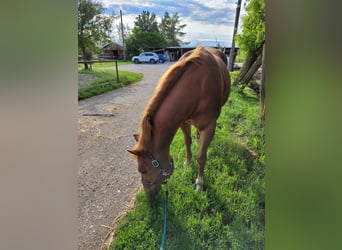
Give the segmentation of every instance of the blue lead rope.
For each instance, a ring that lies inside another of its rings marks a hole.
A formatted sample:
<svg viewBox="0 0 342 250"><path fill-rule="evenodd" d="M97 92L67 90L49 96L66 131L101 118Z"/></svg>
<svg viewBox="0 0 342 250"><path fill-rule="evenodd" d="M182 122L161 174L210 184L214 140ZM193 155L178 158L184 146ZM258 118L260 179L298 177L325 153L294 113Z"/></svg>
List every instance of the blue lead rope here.
<svg viewBox="0 0 342 250"><path fill-rule="evenodd" d="M166 182L165 202L164 211L164 224L163 229L162 242L160 248L160 250L164 250L165 241L166 237L167 220L167 215L168 199L168 185Z"/></svg>

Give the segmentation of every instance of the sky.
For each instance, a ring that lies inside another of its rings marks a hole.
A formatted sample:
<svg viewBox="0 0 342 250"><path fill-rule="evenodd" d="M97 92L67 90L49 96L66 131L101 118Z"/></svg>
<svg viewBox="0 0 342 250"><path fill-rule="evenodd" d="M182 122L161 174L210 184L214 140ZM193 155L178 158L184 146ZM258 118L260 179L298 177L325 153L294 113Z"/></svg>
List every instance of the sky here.
<svg viewBox="0 0 342 250"><path fill-rule="evenodd" d="M216 41L223 42L229 45L231 44L235 19L237 0L153 0L99 0L107 9L105 13L113 13L116 15L120 15L120 8L123 13L123 23L124 25L128 24L133 29L135 18L145 10L156 14L158 23L159 23L166 10L171 15L177 12L181 20L181 24L186 24L187 26L182 30L187 34L181 39L185 42L198 41ZM244 0L242 0L239 24L240 27L242 22L241 18L245 13L243 6L244 4ZM121 19L117 19L114 24L119 24Z"/></svg>

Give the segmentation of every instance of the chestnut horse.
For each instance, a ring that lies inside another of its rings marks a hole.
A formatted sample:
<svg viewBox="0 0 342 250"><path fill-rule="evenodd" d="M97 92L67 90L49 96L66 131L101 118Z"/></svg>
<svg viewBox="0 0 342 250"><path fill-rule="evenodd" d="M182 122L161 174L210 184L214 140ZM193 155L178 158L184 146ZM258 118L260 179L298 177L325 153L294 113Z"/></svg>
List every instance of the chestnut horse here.
<svg viewBox="0 0 342 250"><path fill-rule="evenodd" d="M154 95L149 102L144 112L140 127L140 135L133 135L137 142L133 149L127 151L136 156L138 164L138 171L141 173L144 190L148 195L152 196L156 195L161 188L161 184L165 182L171 175L174 169L172 157L169 154L170 145L175 134L179 127L183 131L186 148L186 158L185 165L189 165L191 161L192 155L190 147L192 142L191 135L191 125L196 126L199 137L200 145L197 160L199 167L196 182L198 192L203 190L203 173L207 155L206 157L207 150L214 135L216 126L216 121L220 114L221 108L227 100L230 92L230 79L227 67L227 58L221 51L213 48L205 48L199 45L196 49L186 53L162 76L156 88Z"/></svg>

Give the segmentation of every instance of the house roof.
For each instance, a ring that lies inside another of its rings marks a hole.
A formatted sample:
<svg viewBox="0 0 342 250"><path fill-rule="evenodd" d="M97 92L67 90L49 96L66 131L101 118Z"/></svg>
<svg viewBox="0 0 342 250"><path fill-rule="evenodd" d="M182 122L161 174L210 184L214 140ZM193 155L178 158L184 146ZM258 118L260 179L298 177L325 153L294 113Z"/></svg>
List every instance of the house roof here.
<svg viewBox="0 0 342 250"><path fill-rule="evenodd" d="M101 47L104 49L123 49L123 46L120 44L116 42L112 42L107 44Z"/></svg>
<svg viewBox="0 0 342 250"><path fill-rule="evenodd" d="M231 47L231 44L223 41L219 41L203 40L195 40L193 41L192 41L188 44L183 44L179 47L184 48L195 48L200 45L203 45L205 47L224 47L226 48Z"/></svg>

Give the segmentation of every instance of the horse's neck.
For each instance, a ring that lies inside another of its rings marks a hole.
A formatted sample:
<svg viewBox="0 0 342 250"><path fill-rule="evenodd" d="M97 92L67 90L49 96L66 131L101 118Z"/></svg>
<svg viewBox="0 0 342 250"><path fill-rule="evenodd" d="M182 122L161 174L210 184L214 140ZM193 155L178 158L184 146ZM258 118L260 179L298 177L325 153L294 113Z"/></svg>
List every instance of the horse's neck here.
<svg viewBox="0 0 342 250"><path fill-rule="evenodd" d="M163 129L154 129L153 132L153 140L154 148L160 150L164 149L168 151L173 138L175 134L174 132L169 130Z"/></svg>
<svg viewBox="0 0 342 250"><path fill-rule="evenodd" d="M185 112L180 103L176 103L170 102L170 99L164 99L160 104L157 111L155 113L153 119L153 123L152 130L154 145L157 149L162 149L166 148L169 149L171 142L177 131L182 121L180 120L183 115L179 112ZM173 91L169 96L178 94ZM177 112L177 115L174 113Z"/></svg>
<svg viewBox="0 0 342 250"><path fill-rule="evenodd" d="M156 150L160 150L164 151L165 150L168 152L172 141L178 128L178 126L173 124L169 121L165 122L162 123L164 124L155 123L152 131L153 137L153 146Z"/></svg>

